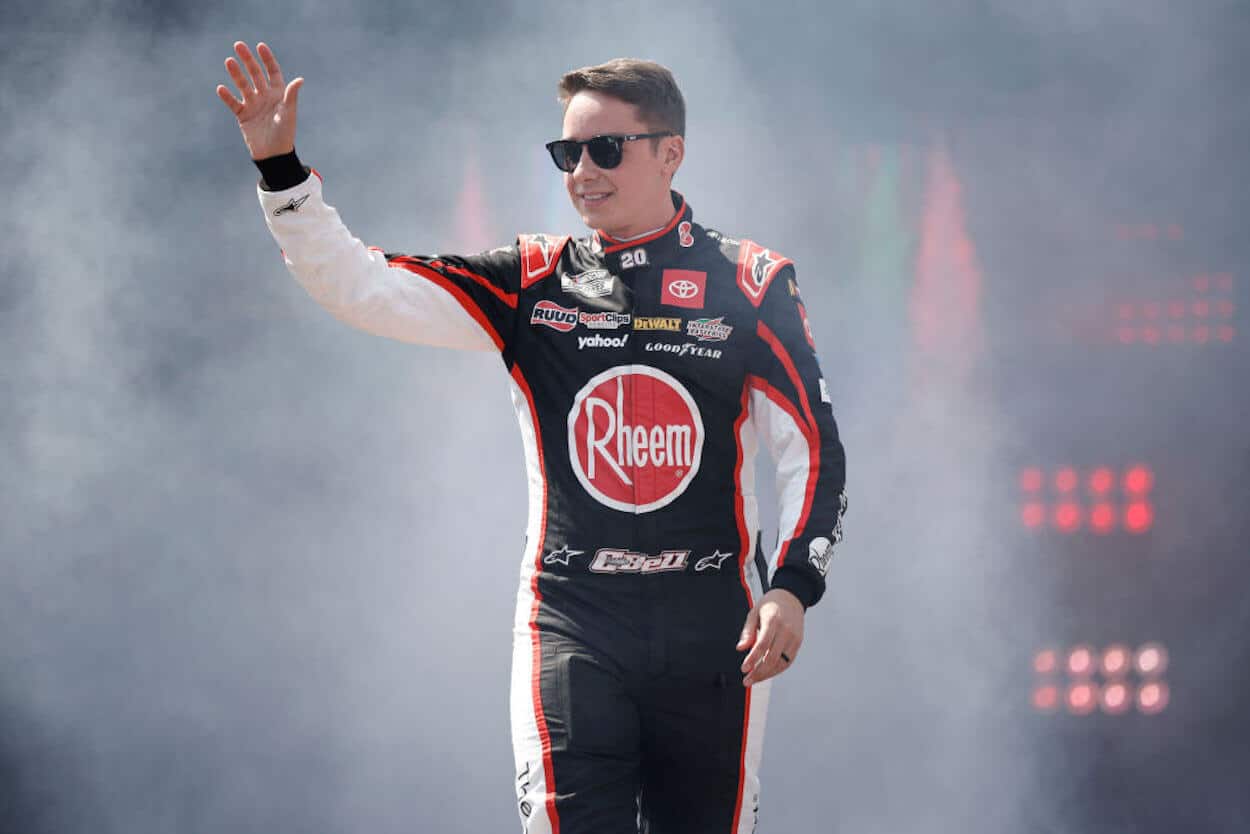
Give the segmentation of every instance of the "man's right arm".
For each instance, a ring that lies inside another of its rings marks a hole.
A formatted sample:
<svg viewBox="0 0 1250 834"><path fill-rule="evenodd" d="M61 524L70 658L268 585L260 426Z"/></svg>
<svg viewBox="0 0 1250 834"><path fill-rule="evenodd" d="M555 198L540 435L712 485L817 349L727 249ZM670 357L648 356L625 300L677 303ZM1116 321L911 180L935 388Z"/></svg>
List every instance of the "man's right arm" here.
<svg viewBox="0 0 1250 834"><path fill-rule="evenodd" d="M462 349L503 351L514 327L519 279L519 251L513 246L474 256L419 256L387 252L365 245L345 227L335 209L323 201L320 173L303 166L294 152L255 161L263 176L257 190L266 221L293 276L318 303L345 323L367 332L412 343Z"/></svg>

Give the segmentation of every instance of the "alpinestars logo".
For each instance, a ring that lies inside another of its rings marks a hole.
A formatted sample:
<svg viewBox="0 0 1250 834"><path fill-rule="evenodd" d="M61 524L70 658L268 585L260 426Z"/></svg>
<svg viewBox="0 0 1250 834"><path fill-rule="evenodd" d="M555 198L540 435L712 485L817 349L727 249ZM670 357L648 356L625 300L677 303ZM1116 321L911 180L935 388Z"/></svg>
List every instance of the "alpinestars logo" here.
<svg viewBox="0 0 1250 834"><path fill-rule="evenodd" d="M760 287L764 286L772 269L782 260L767 249L761 249L753 254L750 267L751 279L756 286Z"/></svg>
<svg viewBox="0 0 1250 834"><path fill-rule="evenodd" d="M705 434L700 411L691 394L676 378L659 369L643 365L620 365L594 376L576 395L567 419L569 462L578 481L593 499L613 509L639 514L669 506L688 488L699 470ZM644 408L634 408L635 402L646 404Z"/></svg>
<svg viewBox="0 0 1250 834"><path fill-rule="evenodd" d="M716 318L702 318L689 321L686 327L687 334L694 337L700 342L713 341L726 341L729 337L733 330L732 326L724 324L724 316Z"/></svg>
<svg viewBox="0 0 1250 834"><path fill-rule="evenodd" d="M695 566L695 571L700 572L711 569L714 570L719 570L725 560L733 556L733 553L721 553L717 548L712 555L703 557L699 559Z"/></svg>
<svg viewBox="0 0 1250 834"><path fill-rule="evenodd" d="M580 555L584 554L584 551L570 549L566 543L560 550L551 552L544 557L543 564L554 564L558 563L569 567L571 558Z"/></svg>
<svg viewBox="0 0 1250 834"><path fill-rule="evenodd" d="M601 298L612 294L615 278L605 269L599 268L573 275L565 274L561 276L561 283L563 291L574 293L587 298Z"/></svg>
<svg viewBox="0 0 1250 834"><path fill-rule="evenodd" d="M809 561L819 572L822 576L826 576L832 556L833 544L828 538L818 537L811 540L809 544Z"/></svg>
<svg viewBox="0 0 1250 834"><path fill-rule="evenodd" d="M547 300L541 300L534 306L531 318L531 325L543 325L561 332L568 332L576 328L579 318L579 308L566 308Z"/></svg>
<svg viewBox="0 0 1250 834"><path fill-rule="evenodd" d="M309 194L306 194L297 199L292 199L287 203L273 211L273 216L279 216L288 212L296 213L309 197Z"/></svg>

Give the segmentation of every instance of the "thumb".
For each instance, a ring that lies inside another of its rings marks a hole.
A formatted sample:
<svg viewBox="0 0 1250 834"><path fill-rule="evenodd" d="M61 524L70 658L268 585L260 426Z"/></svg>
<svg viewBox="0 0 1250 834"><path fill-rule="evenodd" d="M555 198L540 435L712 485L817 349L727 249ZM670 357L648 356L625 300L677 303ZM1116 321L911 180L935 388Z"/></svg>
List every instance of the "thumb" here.
<svg viewBox="0 0 1250 834"><path fill-rule="evenodd" d="M755 642L759 624L759 618L758 607L752 609L748 615L736 648L739 650L749 649Z"/></svg>
<svg viewBox="0 0 1250 834"><path fill-rule="evenodd" d="M290 82L284 91L283 102L284 107L297 107L299 90L303 85L304 79L299 77Z"/></svg>

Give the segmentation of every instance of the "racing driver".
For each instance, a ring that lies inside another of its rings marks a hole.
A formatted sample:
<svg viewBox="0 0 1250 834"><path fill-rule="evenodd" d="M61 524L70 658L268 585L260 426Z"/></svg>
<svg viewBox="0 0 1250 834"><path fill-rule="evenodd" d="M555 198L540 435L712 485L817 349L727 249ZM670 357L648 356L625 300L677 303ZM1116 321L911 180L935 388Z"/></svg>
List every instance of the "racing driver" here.
<svg viewBox="0 0 1250 834"><path fill-rule="evenodd" d="M797 661L807 609L820 599L845 508L844 455L791 259L750 240L732 238L697 223L688 203L670 184L684 157L685 103L669 70L655 63L624 58L566 73L557 85L563 113L561 138L546 146L590 235L520 234L511 245L468 256L401 254L362 244L323 199L321 174L302 165L295 153L296 109L303 78L286 81L271 48L237 43L225 66L240 95L220 85L217 94L235 116L259 172L258 199L290 273L321 306L355 328L411 343L498 352L506 371L524 445L530 508L515 616L511 709L517 801L525 832L576 834L752 832L758 819L760 762L771 679ZM765 554L759 540L753 462L761 440L776 463L780 522L777 546Z"/></svg>

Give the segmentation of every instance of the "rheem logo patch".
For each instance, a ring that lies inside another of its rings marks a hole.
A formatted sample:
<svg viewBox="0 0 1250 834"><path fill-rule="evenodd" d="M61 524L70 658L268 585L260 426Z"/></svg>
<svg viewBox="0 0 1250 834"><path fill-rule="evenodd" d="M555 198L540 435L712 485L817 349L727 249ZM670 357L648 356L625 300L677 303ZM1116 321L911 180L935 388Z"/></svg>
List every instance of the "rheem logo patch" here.
<svg viewBox="0 0 1250 834"><path fill-rule="evenodd" d="M677 379L658 369L641 365L621 365L594 376L577 394L568 417L569 461L579 482L598 502L623 512L646 513L669 505L685 491L699 470L704 436L702 417L692 396Z"/></svg>

